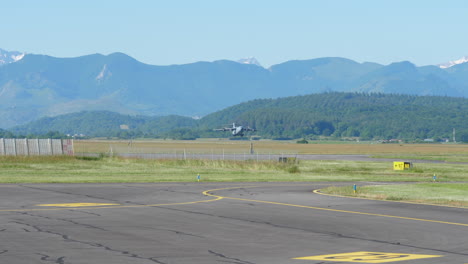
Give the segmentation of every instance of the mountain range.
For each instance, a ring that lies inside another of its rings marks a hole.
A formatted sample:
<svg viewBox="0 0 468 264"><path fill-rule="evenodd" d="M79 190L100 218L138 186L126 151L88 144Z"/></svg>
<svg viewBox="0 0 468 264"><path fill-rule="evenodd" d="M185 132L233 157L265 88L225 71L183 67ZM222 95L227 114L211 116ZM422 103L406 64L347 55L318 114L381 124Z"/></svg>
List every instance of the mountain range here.
<svg viewBox="0 0 468 264"><path fill-rule="evenodd" d="M265 69L253 58L237 62L225 60L178 65L160 66L144 64L122 53L115 53L107 55L96 54L73 58L59 58L43 55L14 53L4 57L11 59L0 67L0 128L7 128L27 123L45 116L54 116L86 110L106 110L129 115L163 116L168 115L178 115L192 117L199 117L247 101L262 98L275 98L334 91L345 92L382 93L420 95L438 95L456 97L468 97L468 63L462 63L446 68L435 66L418 67L407 61L384 65L368 62L360 63L344 58L335 57L289 61Z"/></svg>
<svg viewBox="0 0 468 264"><path fill-rule="evenodd" d="M20 52L14 51L8 51L1 49L0 50L0 66L4 64L12 63L21 60L24 56L25 54Z"/></svg>
<svg viewBox="0 0 468 264"><path fill-rule="evenodd" d="M437 65L441 68L446 69L444 68L449 68L456 65L461 64L468 62L468 56L465 56L461 58L460 59L451 61Z"/></svg>

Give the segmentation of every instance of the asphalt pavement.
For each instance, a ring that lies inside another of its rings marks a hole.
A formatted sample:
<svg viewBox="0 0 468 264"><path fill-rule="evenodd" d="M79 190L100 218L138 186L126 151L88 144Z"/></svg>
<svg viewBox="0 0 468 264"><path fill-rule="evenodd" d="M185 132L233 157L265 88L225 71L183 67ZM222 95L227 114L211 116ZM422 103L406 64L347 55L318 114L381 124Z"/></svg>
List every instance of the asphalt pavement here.
<svg viewBox="0 0 468 264"><path fill-rule="evenodd" d="M83 263L117 264L122 263L201 264L220 263L257 264L393 263L410 264L468 264L468 209L427 205L337 197L320 194L312 191L332 185L352 185L345 183L196 183L123 184L0 184L0 263L16 264L33 263L57 263L62 264Z"/></svg>

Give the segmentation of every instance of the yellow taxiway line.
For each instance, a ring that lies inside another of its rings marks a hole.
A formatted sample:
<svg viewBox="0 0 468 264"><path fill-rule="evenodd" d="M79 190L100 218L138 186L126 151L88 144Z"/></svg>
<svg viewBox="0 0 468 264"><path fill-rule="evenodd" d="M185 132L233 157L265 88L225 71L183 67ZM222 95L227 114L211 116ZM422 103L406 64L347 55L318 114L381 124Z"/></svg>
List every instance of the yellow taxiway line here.
<svg viewBox="0 0 468 264"><path fill-rule="evenodd" d="M122 205L102 206L84 207L50 208L13 209L0 209L0 212L14 212L37 211L55 211L73 209L85 209L89 210L94 209L126 208L133 208L156 207L162 206L183 205L214 202L223 199L227 199L245 201L267 204L286 206L292 207L334 212L382 217L417 221L462 226L468 227L468 224L444 221L398 216L391 215L370 213L355 211L343 210L319 207L284 203L269 201L249 199L243 198L229 197L212 194L212 192L216 191L232 189L248 188L261 187L259 186L237 186L235 187L230 187L207 190L201 193L206 196L213 197L215 199L186 202L158 204L140 205Z"/></svg>
<svg viewBox="0 0 468 264"><path fill-rule="evenodd" d="M336 197L345 198L358 199L376 201L386 202L397 203L402 203L420 205L424 205L442 207L455 208L464 209L468 209L467 207L456 206L450 205L435 204L420 202L398 201L382 200L363 197L357 197L347 196L332 194L323 193L319 190L313 190L313 192L320 195Z"/></svg>
<svg viewBox="0 0 468 264"><path fill-rule="evenodd" d="M370 213L355 211L343 210L326 208L301 205L292 204L276 202L250 199L232 197L228 197L211 194L210 192L227 189L232 189L230 188L223 188L219 189L209 190L202 193L208 196L215 197L223 199L228 199L246 201L259 203L279 205L292 207L303 208L318 210L336 212L352 214L364 215L391 218L402 219L407 220L427 222L452 225L460 226L464 226L468 227L468 224L452 222L434 220L418 218L407 217L390 215ZM237 187L240 188L248 188L246 187ZM254 187L256 186L251 186Z"/></svg>
<svg viewBox="0 0 468 264"><path fill-rule="evenodd" d="M157 204L139 205L123 205L101 206L84 207L80 206L72 207L68 206L52 205L50 206L55 206L60 208L41 208L21 209L0 209L0 212L15 212L38 211L54 211L74 209L100 209L123 208L131 208L154 207L166 206L177 205L184 205L201 203L205 203L212 202L222 199L223 198L215 198L215 199L195 201L188 202L174 203ZM36 205L39 206L45 206L43 205Z"/></svg>

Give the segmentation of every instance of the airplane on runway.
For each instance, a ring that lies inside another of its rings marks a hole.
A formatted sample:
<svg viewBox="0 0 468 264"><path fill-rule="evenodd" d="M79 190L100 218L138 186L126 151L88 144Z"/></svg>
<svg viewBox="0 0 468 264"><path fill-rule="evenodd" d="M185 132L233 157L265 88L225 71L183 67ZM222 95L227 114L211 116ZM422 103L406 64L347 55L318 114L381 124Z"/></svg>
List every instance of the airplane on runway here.
<svg viewBox="0 0 468 264"><path fill-rule="evenodd" d="M233 122L232 127L226 127L218 129L214 129L214 131L231 131L233 136L244 136L244 132L253 131L257 131L254 129L249 127L237 126Z"/></svg>

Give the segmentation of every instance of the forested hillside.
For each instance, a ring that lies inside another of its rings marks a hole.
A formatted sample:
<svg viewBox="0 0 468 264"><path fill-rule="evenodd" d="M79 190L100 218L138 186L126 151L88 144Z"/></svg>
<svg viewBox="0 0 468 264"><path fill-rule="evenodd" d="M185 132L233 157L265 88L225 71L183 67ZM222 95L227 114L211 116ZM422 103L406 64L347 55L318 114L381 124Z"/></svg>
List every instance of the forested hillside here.
<svg viewBox="0 0 468 264"><path fill-rule="evenodd" d="M213 129L235 124L254 127L259 131L250 134L272 139L287 138L316 138L320 136L329 136L338 138L355 137L363 140L378 139L390 139L423 140L428 138L439 139L452 139L452 133L454 128L460 138L468 129L468 99L436 96L421 96L333 92L275 99L254 100L233 106L206 116L199 120L177 116L153 117L122 115L110 112L84 112L51 118L44 118L24 126L17 127L12 131L25 134L36 133L45 133L51 130L69 134L85 134L89 136L122 137L163 137L188 139L202 137L229 137L229 132L214 132Z"/></svg>
<svg viewBox="0 0 468 264"><path fill-rule="evenodd" d="M271 137L288 137L295 138L316 136L357 137L364 139L415 139L438 138L451 138L453 128L461 132L468 129L468 125L465 121L468 116L468 100L463 98L377 94L351 93L326 93L303 96L299 96L270 100L257 100L234 106L207 116L201 120L201 126L206 127L214 126L217 122L226 123L232 120L258 129L261 135Z"/></svg>
<svg viewBox="0 0 468 264"><path fill-rule="evenodd" d="M162 134L180 127L195 127L197 122L192 118L177 116L170 116L156 117L124 115L107 111L85 111L77 113L69 114L54 117L46 117L22 126L11 129L16 133L24 135L41 135L51 131L58 131L65 134L82 136L87 137L114 137L123 138L146 137L157 137Z"/></svg>
<svg viewBox="0 0 468 264"><path fill-rule="evenodd" d="M326 92L354 92L464 97L468 97L468 62L445 69L434 66L419 67L409 62L398 62L385 65L374 63L359 63L348 59L331 57L300 61L296 60L274 65L267 69L256 65L239 63L225 60L178 65L160 66L144 64L122 53L114 53L107 56L96 54L73 58L58 58L42 55L26 54L22 60L0 66L0 128L7 129L33 121L46 116L56 116L83 111L110 111L122 114L153 116L178 115L195 117L204 116L227 107L254 99L284 97Z"/></svg>

